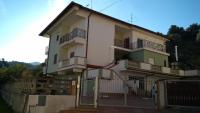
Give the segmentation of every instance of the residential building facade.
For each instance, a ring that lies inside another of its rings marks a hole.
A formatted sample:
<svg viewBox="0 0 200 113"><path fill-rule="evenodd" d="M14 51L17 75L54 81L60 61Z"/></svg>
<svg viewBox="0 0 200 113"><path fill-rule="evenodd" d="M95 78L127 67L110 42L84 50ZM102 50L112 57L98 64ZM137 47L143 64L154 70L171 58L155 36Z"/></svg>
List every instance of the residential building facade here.
<svg viewBox="0 0 200 113"><path fill-rule="evenodd" d="M40 33L40 36L49 38L48 57L46 62L45 73L50 76L55 76L62 79L64 75L65 80L71 81L71 83L65 86L66 90L69 85L71 88L69 94L77 94L78 97L81 91L83 97L90 94L95 95L95 91L96 83L94 79L98 76L98 91L101 95L124 94L124 86L128 86L137 96L139 94L151 97L152 89L158 79L166 79L177 78L184 75L184 70L174 70L169 68L168 57L169 55L166 51L166 43L168 40L163 36L150 30L134 25L125 22L104 14L87 8L76 3L72 2ZM76 100L80 100L79 96ZM126 93L131 93L131 90ZM58 90L54 92L59 92Z"/></svg>

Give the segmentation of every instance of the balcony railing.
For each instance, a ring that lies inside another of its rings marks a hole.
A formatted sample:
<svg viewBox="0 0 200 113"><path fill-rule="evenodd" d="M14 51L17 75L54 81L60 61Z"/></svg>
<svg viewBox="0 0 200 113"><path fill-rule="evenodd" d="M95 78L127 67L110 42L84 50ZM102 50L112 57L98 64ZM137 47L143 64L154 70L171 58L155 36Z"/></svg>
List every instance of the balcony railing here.
<svg viewBox="0 0 200 113"><path fill-rule="evenodd" d="M126 64L125 64L127 69L138 69L150 71L155 72L169 74L183 76L185 75L183 70L174 70L168 67L164 67L156 65L146 63L142 62L132 61L126 60Z"/></svg>
<svg viewBox="0 0 200 113"><path fill-rule="evenodd" d="M80 57L77 56L73 57L69 59L64 59L59 62L59 68L61 68L73 66L86 66L86 58L84 57Z"/></svg>
<svg viewBox="0 0 200 113"><path fill-rule="evenodd" d="M75 37L84 38L85 40L86 35L86 31L82 29L78 28L74 28L76 29L72 29L74 30L70 33L65 34L65 35L60 38L60 44L65 43L63 42L67 42L75 38Z"/></svg>
<svg viewBox="0 0 200 113"><path fill-rule="evenodd" d="M140 40L142 41L134 42L132 44L133 49L144 48L148 48L153 49L159 51L166 52L166 46L161 44L155 43L151 41L144 40Z"/></svg>
<svg viewBox="0 0 200 113"><path fill-rule="evenodd" d="M135 42L132 43L132 42L126 44L125 45L124 40L116 39L114 41L115 46L116 46L128 49L136 50L140 48L148 48L163 52L166 52L166 46L161 44L155 43L150 41L144 40L139 41Z"/></svg>

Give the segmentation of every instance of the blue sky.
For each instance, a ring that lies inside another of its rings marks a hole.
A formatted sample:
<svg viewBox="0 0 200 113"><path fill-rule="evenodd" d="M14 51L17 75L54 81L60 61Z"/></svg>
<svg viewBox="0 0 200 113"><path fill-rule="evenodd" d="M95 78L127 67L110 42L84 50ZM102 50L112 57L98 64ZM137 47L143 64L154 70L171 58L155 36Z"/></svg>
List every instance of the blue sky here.
<svg viewBox="0 0 200 113"><path fill-rule="evenodd" d="M14 60L28 62L32 62L36 61L43 62L46 56L44 54L45 47L48 45L48 38L39 37L38 34L59 14L72 0L0 0L0 58L4 58L9 61ZM132 16L132 23L146 28L154 31L159 32L166 34L168 30L171 25L176 25L186 27L193 23L200 23L200 0L92 0L92 9L99 11L109 5L116 1L118 1L113 6L101 12L127 22L131 22L131 14ZM74 1L85 6L89 4L91 8L91 0L74 0Z"/></svg>

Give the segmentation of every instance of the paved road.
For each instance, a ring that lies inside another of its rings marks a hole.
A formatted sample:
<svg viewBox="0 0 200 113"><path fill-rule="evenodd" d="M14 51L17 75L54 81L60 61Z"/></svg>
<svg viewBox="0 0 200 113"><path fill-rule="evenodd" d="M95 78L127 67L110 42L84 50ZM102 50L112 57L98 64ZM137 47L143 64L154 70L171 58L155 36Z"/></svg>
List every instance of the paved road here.
<svg viewBox="0 0 200 113"><path fill-rule="evenodd" d="M167 109L162 112L164 113L200 113L200 109Z"/></svg>

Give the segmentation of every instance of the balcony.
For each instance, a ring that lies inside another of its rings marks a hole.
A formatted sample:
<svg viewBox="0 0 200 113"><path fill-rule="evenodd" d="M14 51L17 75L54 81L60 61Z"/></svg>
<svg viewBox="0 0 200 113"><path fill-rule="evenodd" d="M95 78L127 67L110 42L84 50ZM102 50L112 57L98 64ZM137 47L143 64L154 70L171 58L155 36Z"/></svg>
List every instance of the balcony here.
<svg viewBox="0 0 200 113"><path fill-rule="evenodd" d="M74 28L72 32L66 34L60 38L60 44L59 42L60 46L61 46L72 43L77 43L84 44L85 42L86 35L86 31L82 29L78 28Z"/></svg>
<svg viewBox="0 0 200 113"><path fill-rule="evenodd" d="M135 50L141 48L147 48L152 49L157 51L166 52L166 46L161 44L155 43L150 41L144 40L139 40L136 42L134 42L131 44L134 51Z"/></svg>
<svg viewBox="0 0 200 113"><path fill-rule="evenodd" d="M141 70L141 72L146 72L144 71L151 73L163 73L160 75L164 74L179 76L185 76L185 74L183 70L174 70L168 67L164 67L160 66L147 63L143 62L132 61L126 60L120 60L122 61L119 61L123 63L120 65L125 65L125 68L122 70Z"/></svg>
<svg viewBox="0 0 200 113"><path fill-rule="evenodd" d="M80 57L76 56L74 57L73 57L69 59L64 59L60 61L58 67L58 71L60 71L72 69L74 71L78 71L78 69L82 69L86 68L86 58L84 57Z"/></svg>
<svg viewBox="0 0 200 113"><path fill-rule="evenodd" d="M139 40L136 42L132 42L124 40L116 39L114 41L114 45L118 47L119 47L132 50L137 50L143 48L151 49L154 50L162 52L164 52L165 54L166 50L166 46L161 44L155 43L150 41L144 40Z"/></svg>

